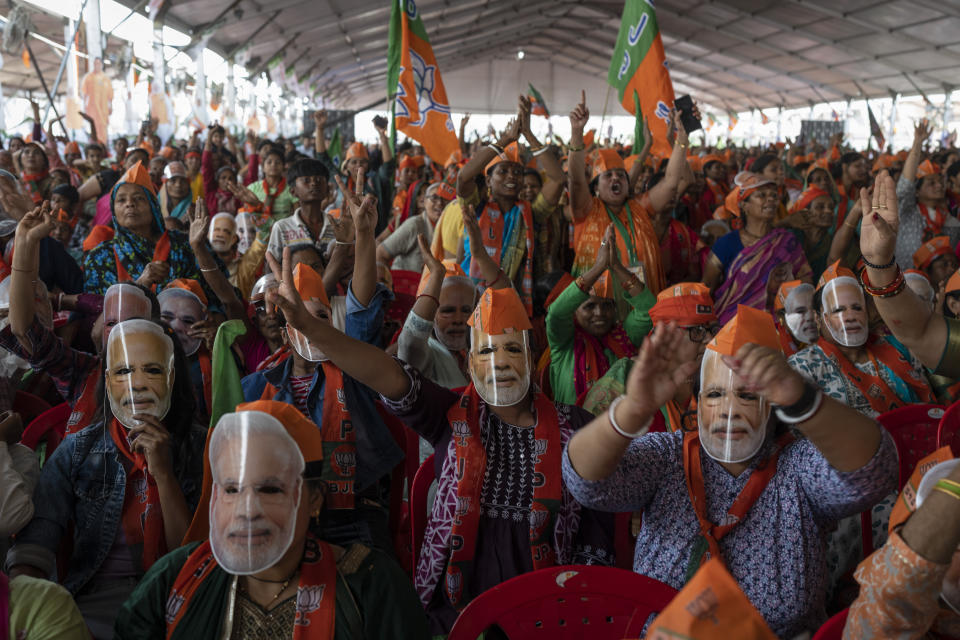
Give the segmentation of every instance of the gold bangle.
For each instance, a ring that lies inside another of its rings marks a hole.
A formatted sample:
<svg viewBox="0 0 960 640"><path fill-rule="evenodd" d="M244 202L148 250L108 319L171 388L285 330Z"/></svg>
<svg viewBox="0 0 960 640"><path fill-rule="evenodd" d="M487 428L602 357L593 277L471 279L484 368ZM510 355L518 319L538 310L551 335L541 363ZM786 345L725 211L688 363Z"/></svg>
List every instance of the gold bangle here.
<svg viewBox="0 0 960 640"><path fill-rule="evenodd" d="M942 493L948 495L956 500L960 501L960 495L957 494L939 485L939 484L933 488L933 491L937 491Z"/></svg>
<svg viewBox="0 0 960 640"><path fill-rule="evenodd" d="M583 151L585 150L585 146L581 144L579 147L570 146L569 145L567 149L568 153L579 152Z"/></svg>

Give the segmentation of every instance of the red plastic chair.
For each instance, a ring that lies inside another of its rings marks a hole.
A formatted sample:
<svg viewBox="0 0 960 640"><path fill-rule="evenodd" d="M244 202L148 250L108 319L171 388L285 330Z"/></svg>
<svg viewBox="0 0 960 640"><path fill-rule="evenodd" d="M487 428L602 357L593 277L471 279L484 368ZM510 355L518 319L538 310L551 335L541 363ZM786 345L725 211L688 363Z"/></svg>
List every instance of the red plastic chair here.
<svg viewBox="0 0 960 640"><path fill-rule="evenodd" d="M901 490L920 460L937 449L938 433L941 420L945 414L945 406L930 404L915 404L902 407L879 415L876 420L894 437L899 457L899 486Z"/></svg>
<svg viewBox="0 0 960 640"><path fill-rule="evenodd" d="M65 436L66 424L71 412L71 406L65 402L45 411L30 422L24 430L20 443L35 450L42 440L46 440L46 457L49 458Z"/></svg>
<svg viewBox="0 0 960 640"><path fill-rule="evenodd" d="M829 619L813 636L812 640L842 640L843 632L848 615L850 609L844 609Z"/></svg>
<svg viewBox="0 0 960 640"><path fill-rule="evenodd" d="M412 565L415 573L424 538L426 525L430 515L427 510L427 502L430 488L436 476L434 466L435 454L428 457L420 466L411 485L409 505L409 517L412 543Z"/></svg>
<svg viewBox="0 0 960 640"><path fill-rule="evenodd" d="M485 630L496 623L510 638L561 640L589 638L593 640L616 640L639 637L649 617L663 610L678 592L672 587L650 578L629 571L606 567L570 565L534 571L511 579L479 595L464 610L452 628L447 640L475 640Z"/></svg>
<svg viewBox="0 0 960 640"><path fill-rule="evenodd" d="M47 401L40 397L22 390L17 390L13 401L12 410L20 414L24 424L28 424L43 413L52 407Z"/></svg>
<svg viewBox="0 0 960 640"><path fill-rule="evenodd" d="M960 401L958 401L948 407L941 420L939 425L937 437L937 447L950 446L954 456L960 456Z"/></svg>

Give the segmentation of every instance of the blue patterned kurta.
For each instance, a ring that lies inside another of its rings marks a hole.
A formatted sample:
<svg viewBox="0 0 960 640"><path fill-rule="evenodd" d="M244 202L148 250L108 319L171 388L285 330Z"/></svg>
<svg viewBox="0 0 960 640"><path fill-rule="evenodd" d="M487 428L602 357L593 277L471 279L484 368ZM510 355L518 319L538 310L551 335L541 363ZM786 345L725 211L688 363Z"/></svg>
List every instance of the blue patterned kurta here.
<svg viewBox="0 0 960 640"><path fill-rule="evenodd" d="M826 619L825 604L827 577L825 562L825 533L838 519L860 512L896 488L898 463L895 447L889 435L884 432L879 450L863 468L847 473L835 471L809 440L798 440L787 446L779 457L777 472L743 521L719 542L724 561L741 588L779 637L791 638L804 631L817 629ZM634 571L681 589L691 552L700 530L687 490L682 457L682 432L649 434L632 442L616 470L606 479L594 482L583 480L572 467L566 450L563 459L563 478L572 495L583 505L600 511L643 511L643 527L636 541ZM719 523L750 477L754 465L735 478L708 455L701 456L709 520ZM757 459L768 456L773 447L768 441Z"/></svg>

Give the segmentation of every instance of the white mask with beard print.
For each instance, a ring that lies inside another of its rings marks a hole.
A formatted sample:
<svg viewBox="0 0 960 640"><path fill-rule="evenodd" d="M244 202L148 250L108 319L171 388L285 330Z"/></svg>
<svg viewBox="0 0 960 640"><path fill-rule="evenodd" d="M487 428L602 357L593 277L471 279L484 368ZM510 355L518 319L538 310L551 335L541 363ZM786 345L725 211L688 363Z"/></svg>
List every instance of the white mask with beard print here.
<svg viewBox="0 0 960 640"><path fill-rule="evenodd" d="M823 287L822 292L821 315L823 323L834 340L843 347L860 347L866 343L869 335L868 317L863 289L854 277L841 276L828 281Z"/></svg>
<svg viewBox="0 0 960 640"><path fill-rule="evenodd" d="M819 336L819 331L813 306L813 298L815 290L811 284L803 283L793 288L787 296L784 302L785 322L791 334L796 339L802 343L809 344L816 342Z"/></svg>
<svg viewBox="0 0 960 640"><path fill-rule="evenodd" d="M528 331L514 332L496 335L490 335L476 329L471 329L470 374L474 385L481 398L489 405L502 407L515 405L526 397L530 384L530 352L528 338Z"/></svg>
<svg viewBox="0 0 960 640"><path fill-rule="evenodd" d="M750 459L760 450L766 438L771 407L763 397L746 389L743 383L725 363L717 352L708 348L705 352L701 364L700 380L701 388L698 400L698 424L700 441L703 448L711 458L723 463L739 463Z"/></svg>
<svg viewBox="0 0 960 640"><path fill-rule="evenodd" d="M269 414L258 411L242 411L223 415L212 432L209 448L209 459L213 483L209 511L211 550L218 564L232 575L247 575L259 573L275 565L287 553L295 537L297 516L303 491L304 459L298 445L279 421Z"/></svg>
<svg viewBox="0 0 960 640"><path fill-rule="evenodd" d="M109 405L114 417L125 427L132 428L140 424L137 414L152 415L161 421L169 411L174 379L174 348L172 339L164 333L160 326L148 320L132 319L117 324L109 334L106 350L106 362L105 383Z"/></svg>

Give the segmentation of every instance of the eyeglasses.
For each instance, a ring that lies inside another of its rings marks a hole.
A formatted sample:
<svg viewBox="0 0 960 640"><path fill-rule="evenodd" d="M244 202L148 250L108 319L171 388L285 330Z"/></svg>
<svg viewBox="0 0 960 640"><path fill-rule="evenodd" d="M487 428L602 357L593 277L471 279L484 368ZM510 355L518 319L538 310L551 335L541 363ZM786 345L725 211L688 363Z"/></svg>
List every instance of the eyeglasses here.
<svg viewBox="0 0 960 640"><path fill-rule="evenodd" d="M696 325L682 328L688 332L688 336L691 341L697 343L702 342L705 338L714 336L719 332L721 328L719 324L711 324L709 325Z"/></svg>

